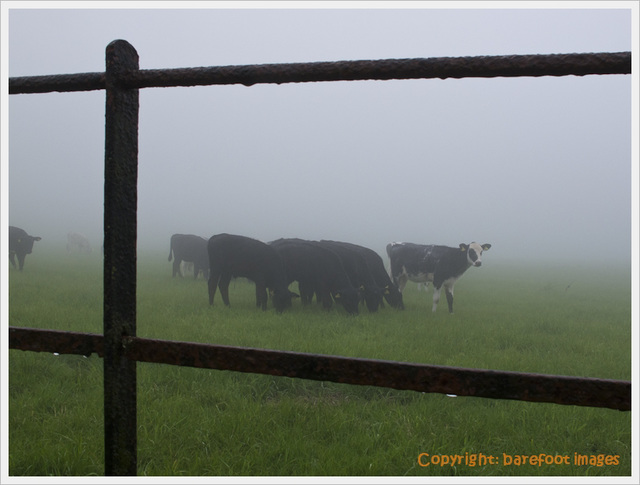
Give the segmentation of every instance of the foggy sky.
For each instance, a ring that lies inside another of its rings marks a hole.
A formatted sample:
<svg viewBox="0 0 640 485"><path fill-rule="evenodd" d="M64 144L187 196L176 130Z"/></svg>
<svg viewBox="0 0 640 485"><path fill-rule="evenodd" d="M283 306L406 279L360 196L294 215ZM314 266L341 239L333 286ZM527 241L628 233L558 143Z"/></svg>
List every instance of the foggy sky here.
<svg viewBox="0 0 640 485"><path fill-rule="evenodd" d="M408 241L427 244L492 243L490 258L552 259L561 257L630 259L631 246L631 75L537 78L336 82L272 85L145 89L140 92L138 232L139 247L168 248L171 233L194 233L206 238L223 231L268 241L281 237L341 240L361 244L383 253L388 241ZM73 2L72 9L8 10L8 76L104 71L105 47L116 38L129 41L140 54L140 69L301 62L456 56L612 52L633 50L630 9L370 9L204 9L81 10L92 2ZM104 149L104 91L9 96L8 156L9 222L43 238L38 247L64 247L67 231L84 232L96 248L102 240Z"/></svg>

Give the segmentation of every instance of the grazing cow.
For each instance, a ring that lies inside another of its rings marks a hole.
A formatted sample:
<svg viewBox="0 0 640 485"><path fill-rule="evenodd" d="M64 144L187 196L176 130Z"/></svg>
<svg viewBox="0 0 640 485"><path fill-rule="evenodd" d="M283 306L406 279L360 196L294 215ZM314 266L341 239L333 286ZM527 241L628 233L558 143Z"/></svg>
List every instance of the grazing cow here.
<svg viewBox="0 0 640 485"><path fill-rule="evenodd" d="M321 240L320 244L337 253L341 258L345 269L353 285L359 288L363 293L364 300L369 312L376 312L381 304L383 297L383 291L377 284L371 273L368 265L362 253L356 249L356 247L347 243L339 242L335 241Z"/></svg>
<svg viewBox="0 0 640 485"><path fill-rule="evenodd" d="M481 258L483 251L490 250L491 244L480 244L473 242L469 244L460 244L458 248L454 248L443 246L406 243L389 243L386 248L391 264L391 276L402 292L408 280L424 283L433 282L434 288L432 312L435 312L439 301L442 286L444 286L450 313L453 313L453 290L455 282L460 278L469 267L473 266L477 267L481 266Z"/></svg>
<svg viewBox="0 0 640 485"><path fill-rule="evenodd" d="M26 255L32 253L33 245L35 241L40 241L41 237L28 235L27 232L22 229L13 226L9 226L9 258L12 265L16 268L15 255L18 259L19 269L22 272Z"/></svg>
<svg viewBox="0 0 640 485"><path fill-rule="evenodd" d="M267 289L272 290L272 297L276 311L280 313L286 308L291 306L291 298L297 295L289 291L282 258L274 248L260 241L242 236L224 234L211 236L207 244L210 267L210 276L208 284L210 305L213 305L216 289L219 288L224 304L229 307L228 287L232 278L239 277L248 278L256 284L256 304L266 311L268 298Z"/></svg>
<svg viewBox="0 0 640 485"><path fill-rule="evenodd" d="M342 305L349 314L358 314L358 307L360 299L360 293L353 285L349 278L339 255L317 242L298 239L280 239L270 243L279 253L283 258L286 270L287 282L298 281L301 299L303 304L309 304L315 292L318 303L328 310L332 307L332 301Z"/></svg>
<svg viewBox="0 0 640 485"><path fill-rule="evenodd" d="M404 309L402 294L389 276L384 264L383 260L377 252L369 248L351 243L341 242L341 245L351 248L360 253L365 260L370 273L374 280L377 287L382 289L383 297L391 307L398 309Z"/></svg>
<svg viewBox="0 0 640 485"><path fill-rule="evenodd" d="M84 253L88 254L92 252L92 249L88 239L83 235L78 233L72 232L67 233L67 244L66 246L67 252L75 252Z"/></svg>
<svg viewBox="0 0 640 485"><path fill-rule="evenodd" d="M196 279L201 271L205 280L209 278L209 261L207 251L207 240L199 236L194 235L174 234L170 240L170 251L168 261L172 261L172 254L174 260L172 277L178 275L182 278L181 265L182 261L193 263L193 269L194 279Z"/></svg>

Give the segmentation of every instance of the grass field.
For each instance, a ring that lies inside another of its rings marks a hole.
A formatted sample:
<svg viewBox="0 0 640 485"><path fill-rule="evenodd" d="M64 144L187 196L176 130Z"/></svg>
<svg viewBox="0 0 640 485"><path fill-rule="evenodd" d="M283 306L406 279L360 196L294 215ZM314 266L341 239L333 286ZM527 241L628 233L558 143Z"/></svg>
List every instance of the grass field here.
<svg viewBox="0 0 640 485"><path fill-rule="evenodd" d="M138 363L138 475L169 475L306 476L329 475L362 476L628 476L631 472L631 413L597 408L458 397L247 374ZM139 254L137 334L145 337L455 366L631 380L631 292L629 267L583 267L576 265L521 266L487 260L481 269L471 269L456 285L455 315L448 314L444 297L435 315L431 313L431 296L410 283L405 291L405 312L385 308L373 315L364 310L355 318L336 308L328 313L316 307L303 309L298 302L285 314L257 310L253 286L240 279L230 287L231 308L224 307L218 294L213 308L209 306L205 281L171 279L171 266L163 253ZM102 359L96 357L59 356L11 350L9 357L9 475L103 475ZM83 256L37 252L27 257L24 272L9 270L9 325L97 333L102 333L102 262L98 254ZM542 466L521 463L519 456L544 454ZM586 457L586 464L575 465L575 454Z"/></svg>

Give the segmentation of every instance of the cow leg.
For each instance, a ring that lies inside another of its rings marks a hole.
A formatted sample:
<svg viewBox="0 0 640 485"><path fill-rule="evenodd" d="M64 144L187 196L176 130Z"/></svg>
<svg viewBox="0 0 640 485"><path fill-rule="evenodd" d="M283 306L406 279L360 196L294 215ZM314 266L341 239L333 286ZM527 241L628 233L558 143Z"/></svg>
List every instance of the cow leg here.
<svg viewBox="0 0 640 485"><path fill-rule="evenodd" d="M263 282L256 282L256 303L258 307L262 308L262 310L267 310L267 302L268 300L266 287Z"/></svg>
<svg viewBox="0 0 640 485"><path fill-rule="evenodd" d="M230 306L229 296L228 292L229 286L231 279L231 275L224 275L224 274L220 277L218 285L223 301L226 306Z"/></svg>
<svg viewBox="0 0 640 485"><path fill-rule="evenodd" d="M214 298L217 287L219 282L220 276L218 273L212 272L210 277L208 281L209 299L209 305L213 305Z"/></svg>
<svg viewBox="0 0 640 485"><path fill-rule="evenodd" d="M453 301L454 299L453 286L449 287L445 286L445 292L448 304L450 314L453 314Z"/></svg>
<svg viewBox="0 0 640 485"><path fill-rule="evenodd" d="M194 279L198 279L197 278L201 271L204 279L207 280L208 278L208 270L206 266L201 266L203 267L197 266L194 262Z"/></svg>
<svg viewBox="0 0 640 485"><path fill-rule="evenodd" d="M444 281L434 282L434 287L433 304L432 311L436 312L437 305L439 301L442 288L444 285L444 287L449 309L449 313L453 313L453 307L454 293L453 289L457 278L451 278Z"/></svg>
<svg viewBox="0 0 640 485"><path fill-rule="evenodd" d="M328 289L322 289L316 291L316 296L319 304L320 302L323 308L328 311L332 308L333 304L333 299L331 293Z"/></svg>
<svg viewBox="0 0 640 485"><path fill-rule="evenodd" d="M15 259L15 253L13 252L12 251L9 255L9 257L10 261L14 268L16 268L17 267Z"/></svg>
<svg viewBox="0 0 640 485"><path fill-rule="evenodd" d="M181 278L183 276L181 270L180 271L181 260L177 258L175 258L173 264L173 272L172 277L175 277L177 273Z"/></svg>
<svg viewBox="0 0 640 485"><path fill-rule="evenodd" d="M392 281L397 287L399 284L399 279L403 271L401 267L400 268L392 263L390 265L390 271L389 273Z"/></svg>
<svg viewBox="0 0 640 485"><path fill-rule="evenodd" d="M436 311L439 300L442 287L437 287L434 285L433 301L432 312L435 313Z"/></svg>
<svg viewBox="0 0 640 485"><path fill-rule="evenodd" d="M399 291L402 293L408 281L408 277L407 273L404 271L396 277L394 279L395 282L398 287Z"/></svg>
<svg viewBox="0 0 640 485"><path fill-rule="evenodd" d="M443 283L448 304L449 312L451 314L453 314L454 289L454 285L458 278L453 276L452 278L446 279Z"/></svg>
<svg viewBox="0 0 640 485"><path fill-rule="evenodd" d="M299 281L298 284L300 295L303 306L307 306L312 302L314 291L313 286L304 281Z"/></svg>
<svg viewBox="0 0 640 485"><path fill-rule="evenodd" d="M24 264L26 255L22 254L17 254L18 258L19 267L19 271L22 271L23 269Z"/></svg>

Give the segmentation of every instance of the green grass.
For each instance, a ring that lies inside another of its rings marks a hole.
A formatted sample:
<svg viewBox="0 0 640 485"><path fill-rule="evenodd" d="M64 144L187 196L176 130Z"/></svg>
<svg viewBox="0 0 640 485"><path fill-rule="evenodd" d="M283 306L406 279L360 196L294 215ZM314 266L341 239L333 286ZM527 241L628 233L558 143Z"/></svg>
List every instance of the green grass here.
<svg viewBox="0 0 640 485"><path fill-rule="evenodd" d="M220 371L138 363L138 474L151 476L202 475L273 476L281 475L414 476L527 476L531 475L628 476L631 472L631 413L595 408L459 397ZM256 309L253 286L243 281L233 282L230 290L231 308L224 307L218 294L213 308L208 306L207 285L202 279L171 279L171 265L162 254L141 254L138 267L137 334L144 337L455 366L630 380L631 376L631 301L629 268L527 267L496 263L470 270L456 285L455 315L449 315L443 298L435 315L431 313L431 293L419 292L411 283L405 291L406 311L395 311L388 307L372 315L365 310L355 318L338 309L302 308L298 302L285 314ZM103 475L102 359L96 357L58 356L11 350L9 357L9 475ZM29 255L24 272L9 271L9 325L102 333L102 269L99 255L74 256L41 253ZM534 455L618 455L619 464L606 466L544 465L418 466L420 453L472 456Z"/></svg>

